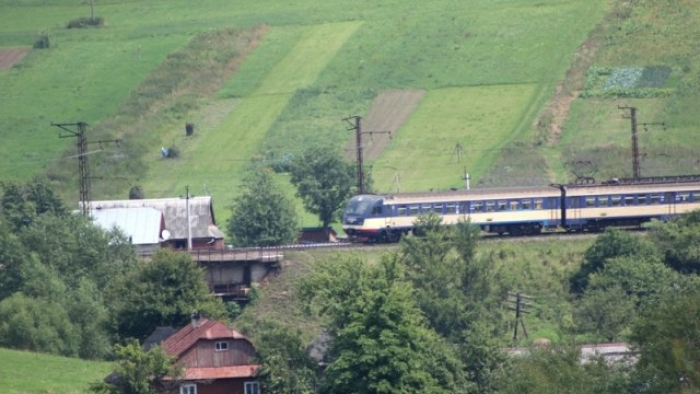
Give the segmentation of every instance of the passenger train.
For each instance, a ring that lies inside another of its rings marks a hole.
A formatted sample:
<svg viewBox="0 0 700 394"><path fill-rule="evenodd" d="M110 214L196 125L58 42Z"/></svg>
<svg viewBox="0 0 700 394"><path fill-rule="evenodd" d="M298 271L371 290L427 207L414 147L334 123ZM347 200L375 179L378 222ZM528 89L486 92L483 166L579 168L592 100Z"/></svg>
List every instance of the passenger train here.
<svg viewBox="0 0 700 394"><path fill-rule="evenodd" d="M413 230L414 224L418 216L433 212L442 217L443 224L454 224L460 221L468 221L479 226L486 233L518 235L532 234L563 229L567 231L600 231L609 226L637 226L654 219L664 220L700 208L700 179L687 180L683 176L663 179L654 179L643 182L639 180L615 181L592 185L553 185L540 187L492 188L432 193L412 193L373 195L359 195L350 199L343 214L342 226L351 241L394 242Z"/></svg>

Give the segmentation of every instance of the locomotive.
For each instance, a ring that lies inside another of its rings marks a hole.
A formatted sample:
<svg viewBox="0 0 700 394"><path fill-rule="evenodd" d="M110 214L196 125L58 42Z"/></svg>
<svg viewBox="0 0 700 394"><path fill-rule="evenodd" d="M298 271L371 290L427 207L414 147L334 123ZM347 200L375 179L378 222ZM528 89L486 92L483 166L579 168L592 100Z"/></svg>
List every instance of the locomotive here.
<svg viewBox="0 0 700 394"><path fill-rule="evenodd" d="M653 219L665 220L700 208L700 177L675 177L608 181L601 184L579 185L553 185L538 187L491 188L444 192L358 195L350 199L343 214L342 227L351 241L386 242L396 242L404 235L413 231L416 220L420 215L434 213L440 216L444 224L455 224L459 221L468 221L480 227L486 233L517 235L539 234L544 231L601 231L610 226L638 226Z"/></svg>

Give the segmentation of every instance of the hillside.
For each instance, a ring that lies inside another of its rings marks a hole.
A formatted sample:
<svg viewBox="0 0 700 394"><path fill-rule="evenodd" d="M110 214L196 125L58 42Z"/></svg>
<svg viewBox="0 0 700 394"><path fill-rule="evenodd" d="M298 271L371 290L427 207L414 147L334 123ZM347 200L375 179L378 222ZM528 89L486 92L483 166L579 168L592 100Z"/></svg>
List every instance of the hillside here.
<svg viewBox="0 0 700 394"><path fill-rule="evenodd" d="M690 104L697 95L697 51L693 50L699 27L694 25L700 6L689 2L544 0L540 2L475 0L465 4L446 1L354 2L350 10L344 2L311 0L280 3L206 1L193 3L182 0L166 1L98 2L97 13L107 21L102 29L64 29L67 21L90 14L89 6L63 0L18 2L3 0L0 18L0 47L30 47L38 31L49 29L52 48L34 51L7 71L0 71L0 85L6 104L0 108L1 155L0 180L19 180L45 172L70 202L78 196L75 139L59 139L51 122L89 122L89 140L122 138L121 146L94 145L88 149L94 198L125 198L131 185L141 185L149 198L182 195L186 185L196 194L212 194L219 222L223 224L243 173L252 166L278 163L316 142L352 149L353 136L340 119L349 115L369 116L366 131L385 132L373 111L374 99L392 91L423 92L415 109L396 126L389 141L368 135L365 148L386 144L386 149L368 159L378 192L460 188L465 171L471 175L473 185L516 185L568 181L574 172L603 178L630 175L629 122L617 105L637 105L641 123L665 123L664 129L639 134L644 175L697 172L697 161L690 147L698 142L694 128L700 117ZM668 76L651 89L610 94L591 70L650 67L668 68ZM160 147L176 147L181 156L171 161L160 157ZM195 123L195 134L186 137L183 124ZM306 214L302 225L315 225L315 218Z"/></svg>
<svg viewBox="0 0 700 394"><path fill-rule="evenodd" d="M90 383L101 380L111 372L112 364L107 362L88 361L36 353L5 349L0 348L0 384L3 393L10 394L50 393L59 394L74 394L87 392Z"/></svg>

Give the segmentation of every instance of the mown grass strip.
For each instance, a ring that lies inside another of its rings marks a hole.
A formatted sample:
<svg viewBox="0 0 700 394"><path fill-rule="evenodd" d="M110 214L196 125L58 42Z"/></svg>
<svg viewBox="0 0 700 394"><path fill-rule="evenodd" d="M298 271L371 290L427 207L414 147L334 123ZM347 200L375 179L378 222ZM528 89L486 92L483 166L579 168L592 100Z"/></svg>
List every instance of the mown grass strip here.
<svg viewBox="0 0 700 394"><path fill-rule="evenodd" d="M236 192L237 185L255 153L259 150L266 133L288 104L295 91L311 83L359 25L358 23L337 23L311 27L285 57L272 69L259 88L246 98L217 126L206 132L197 134L196 138L183 140L181 160L161 160L155 163L153 180L149 187L161 192L180 193L186 185L205 185L209 193L219 200L215 214L220 217L229 216L224 213Z"/></svg>
<svg viewBox="0 0 700 394"><path fill-rule="evenodd" d="M495 153L510 137L519 125L523 110L533 98L537 85L504 85L442 89L429 92L414 115L400 131L385 154L371 165L377 191L397 191L396 176L398 172L401 191L426 191L430 189L444 189L463 186L462 176L466 168L475 182L490 163ZM441 120L436 126L435 118Z"/></svg>

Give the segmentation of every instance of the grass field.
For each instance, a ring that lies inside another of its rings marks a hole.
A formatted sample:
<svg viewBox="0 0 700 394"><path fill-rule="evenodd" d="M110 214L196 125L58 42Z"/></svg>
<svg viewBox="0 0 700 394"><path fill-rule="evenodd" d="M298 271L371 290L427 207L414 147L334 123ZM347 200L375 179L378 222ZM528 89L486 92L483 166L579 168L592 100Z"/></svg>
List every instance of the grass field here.
<svg viewBox="0 0 700 394"><path fill-rule="evenodd" d="M397 173L402 190L441 189L460 186L465 166L475 182L490 184L564 181L571 177L568 161L595 159L602 175L625 176L626 126L615 108L620 101L600 99L575 100L559 142L546 146L536 145L536 118L576 55L592 31L602 31L602 47L594 62L596 66L669 65L679 97L624 102L639 105L641 122L667 122L663 135L652 131L640 137L640 145L649 147L643 166L650 174L697 171L697 159L690 148L698 142L694 127L700 119L690 102L697 58L693 43L699 28L693 22L700 11L699 5L643 1L634 7L613 0L475 1L464 4L451 1L357 1L350 7L339 1L296 0L284 3L245 0L234 4L220 0L99 2L96 11L107 23L100 29L64 29L68 20L90 14L89 5L59 0L23 2L0 0L0 46L31 46L37 32L49 29L53 45L50 50L34 51L13 69L0 72L0 88L6 95L0 110L0 134L2 138L0 180L22 179L49 170L69 204L77 198L75 159L61 157L73 149L74 139L58 139L50 121L87 121L101 138L113 132L126 138L128 165L100 165L101 155L95 156L94 176L108 177L93 182L94 198L123 198L134 183L142 185L148 197L180 196L187 184L198 194L213 194L220 223L229 215L225 207L231 200L250 159L269 162L318 142L343 147L353 138L341 117L368 114L374 96L387 89L424 89L428 95L372 168L378 191L395 191ZM166 105L157 100L171 100L169 95L155 95L153 108L168 107L163 113L143 112L129 119L121 114L132 93L176 50L186 57L195 50L185 47L202 33L228 27L249 28L265 25L255 48L213 93L211 89ZM178 161L160 161L159 147L176 145L184 153ZM194 120L198 127L194 138L184 139L183 124ZM459 141L466 154L457 164L455 148ZM468 117L486 113L482 120Z"/></svg>
<svg viewBox="0 0 700 394"><path fill-rule="evenodd" d="M88 392L89 385L94 382L100 381L112 371L112 364L107 362L88 361L30 352L5 349L0 348L0 385L4 394L42 394L46 393L57 394L76 394Z"/></svg>
<svg viewBox="0 0 700 394"><path fill-rule="evenodd" d="M404 191L420 191L463 186L462 177L466 168L474 182L478 181L479 176L491 163L494 151L504 146L513 136L527 105L532 99L536 85L499 85L462 88L450 88L430 91L423 100L420 107L394 140L390 147L380 159L372 163L376 189L383 191L397 191L395 174L399 174L400 188ZM442 119L438 124L434 119Z"/></svg>

